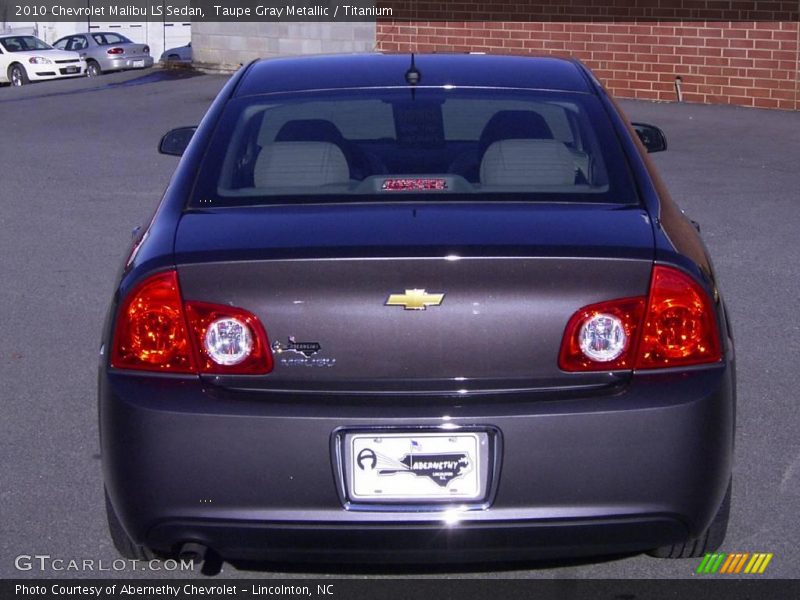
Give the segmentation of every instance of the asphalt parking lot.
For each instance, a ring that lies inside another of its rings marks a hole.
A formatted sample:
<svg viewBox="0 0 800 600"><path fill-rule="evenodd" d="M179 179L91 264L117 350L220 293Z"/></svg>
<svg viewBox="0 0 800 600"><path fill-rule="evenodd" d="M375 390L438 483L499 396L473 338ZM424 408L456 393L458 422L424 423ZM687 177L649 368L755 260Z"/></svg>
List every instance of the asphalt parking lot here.
<svg viewBox="0 0 800 600"><path fill-rule="evenodd" d="M97 435L95 385L100 330L117 271L129 248L132 228L148 221L178 160L155 152L160 135L173 127L197 123L226 77L150 71L0 89L0 115L3 176L0 191L0 433L0 577L184 577L191 573L135 570L85 571L17 570L14 559L21 555L49 555L54 558L111 562L118 558L106 531ZM797 380L800 333L797 305L800 298L800 114L737 108L624 101L629 118L661 125L668 136L670 151L653 156L674 197L701 226L726 295L737 343L739 408L732 516L723 552L774 552L774 557L764 577L800 577L800 446ZM421 571L426 576L553 578L693 578L698 560L659 560L639 555L583 562L484 566L461 570ZM342 571L269 565L238 570L224 564L223 577L341 576ZM367 575L409 574L385 569Z"/></svg>

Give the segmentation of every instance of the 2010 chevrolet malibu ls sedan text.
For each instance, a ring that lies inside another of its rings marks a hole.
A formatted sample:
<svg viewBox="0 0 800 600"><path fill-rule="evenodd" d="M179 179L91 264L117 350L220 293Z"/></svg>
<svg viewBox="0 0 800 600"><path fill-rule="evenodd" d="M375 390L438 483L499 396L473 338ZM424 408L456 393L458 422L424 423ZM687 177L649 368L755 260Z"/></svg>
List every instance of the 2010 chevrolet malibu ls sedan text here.
<svg viewBox="0 0 800 600"><path fill-rule="evenodd" d="M645 153L667 147L660 129L642 124L633 129L593 75L577 61L545 57L356 55L255 61L232 76L196 130L175 130L162 139L162 152L184 154L152 221L136 242L119 279L103 337L99 385L101 440L110 529L118 550L127 557L213 553L227 560L456 561L553 557L646 551L658 556L688 557L715 549L724 538L729 512L735 412L734 355L731 334L712 266L694 224L671 201Z"/></svg>

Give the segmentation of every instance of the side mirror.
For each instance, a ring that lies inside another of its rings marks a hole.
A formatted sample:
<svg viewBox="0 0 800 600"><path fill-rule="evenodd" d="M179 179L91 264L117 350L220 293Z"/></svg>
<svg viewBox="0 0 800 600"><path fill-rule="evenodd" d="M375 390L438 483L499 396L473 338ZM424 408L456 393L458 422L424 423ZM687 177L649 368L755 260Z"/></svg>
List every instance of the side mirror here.
<svg viewBox="0 0 800 600"><path fill-rule="evenodd" d="M659 152L667 149L667 141L664 132L659 128L655 126L642 123L631 123L631 124L648 153Z"/></svg>
<svg viewBox="0 0 800 600"><path fill-rule="evenodd" d="M163 154L177 156L182 156L197 129L196 125L191 127L182 127L171 130L162 137L159 146L159 152Z"/></svg>

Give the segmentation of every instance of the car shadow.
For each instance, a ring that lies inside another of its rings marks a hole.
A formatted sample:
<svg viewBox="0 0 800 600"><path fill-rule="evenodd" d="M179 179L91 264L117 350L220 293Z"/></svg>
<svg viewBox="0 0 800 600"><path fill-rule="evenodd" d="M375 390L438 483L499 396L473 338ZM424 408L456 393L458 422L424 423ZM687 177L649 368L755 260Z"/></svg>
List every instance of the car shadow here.
<svg viewBox="0 0 800 600"><path fill-rule="evenodd" d="M129 87L169 81L177 81L195 78L203 75L202 71L187 67L180 68L159 68L139 77L118 82L113 82L103 86L99 89Z"/></svg>
<svg viewBox="0 0 800 600"><path fill-rule="evenodd" d="M141 74L128 71L117 73L104 74L93 78L80 77L69 80L38 82L18 89L24 90L24 94L4 94L0 99L0 103L26 102L32 99L62 96L68 96L165 82L182 81L202 76L205 74L193 68L186 67L181 69L165 68L147 69L148 73Z"/></svg>

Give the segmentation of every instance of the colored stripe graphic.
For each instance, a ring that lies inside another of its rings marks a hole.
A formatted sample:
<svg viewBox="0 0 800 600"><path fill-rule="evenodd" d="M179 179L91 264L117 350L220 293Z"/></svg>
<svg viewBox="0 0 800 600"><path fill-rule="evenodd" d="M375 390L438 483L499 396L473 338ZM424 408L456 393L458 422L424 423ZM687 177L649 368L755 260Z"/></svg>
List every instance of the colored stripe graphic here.
<svg viewBox="0 0 800 600"><path fill-rule="evenodd" d="M761 567L759 571L759 575L765 572L767 566L771 560L773 556L773 553L768 553L765 558L761 565Z"/></svg>
<svg viewBox="0 0 800 600"><path fill-rule="evenodd" d="M734 573L740 573L744 567L745 563L749 556L749 553L742 553L738 562L735 568Z"/></svg>
<svg viewBox="0 0 800 600"><path fill-rule="evenodd" d="M749 556L749 553L735 553L728 555L728 558L723 565L720 571L721 574L734 574L740 572Z"/></svg>
<svg viewBox="0 0 800 600"><path fill-rule="evenodd" d="M715 553L711 554L707 553L698 568L696 572L702 574L713 574L717 572L725 559L726 555L725 553Z"/></svg>
<svg viewBox="0 0 800 600"><path fill-rule="evenodd" d="M704 557L697 569L696 572L698 574L702 574L706 572L706 569L710 560L712 555L707 553Z"/></svg>
<svg viewBox="0 0 800 600"><path fill-rule="evenodd" d="M743 573L754 575L761 575L766 569L775 554L764 552L758 552L751 554L747 552L736 552L729 554L722 552L707 553L698 566L696 572L701 575L712 575L716 573L723 575L732 575Z"/></svg>
<svg viewBox="0 0 800 600"><path fill-rule="evenodd" d="M723 553L707 553L697 568L696 574L738 574L742 573L747 574L763 574L774 555L773 553L733 553L729 554Z"/></svg>
<svg viewBox="0 0 800 600"><path fill-rule="evenodd" d="M706 569L710 560L712 555L707 553L701 562L696 571L697 574L702 574L706 573Z"/></svg>
<svg viewBox="0 0 800 600"><path fill-rule="evenodd" d="M760 574L765 571L766 567L773 557L773 553L757 553L752 555L751 559L743 573Z"/></svg>
<svg viewBox="0 0 800 600"><path fill-rule="evenodd" d="M720 573L730 573L732 565L739 559L739 555L734 553L735 554L729 554L727 558L723 564L721 568Z"/></svg>

